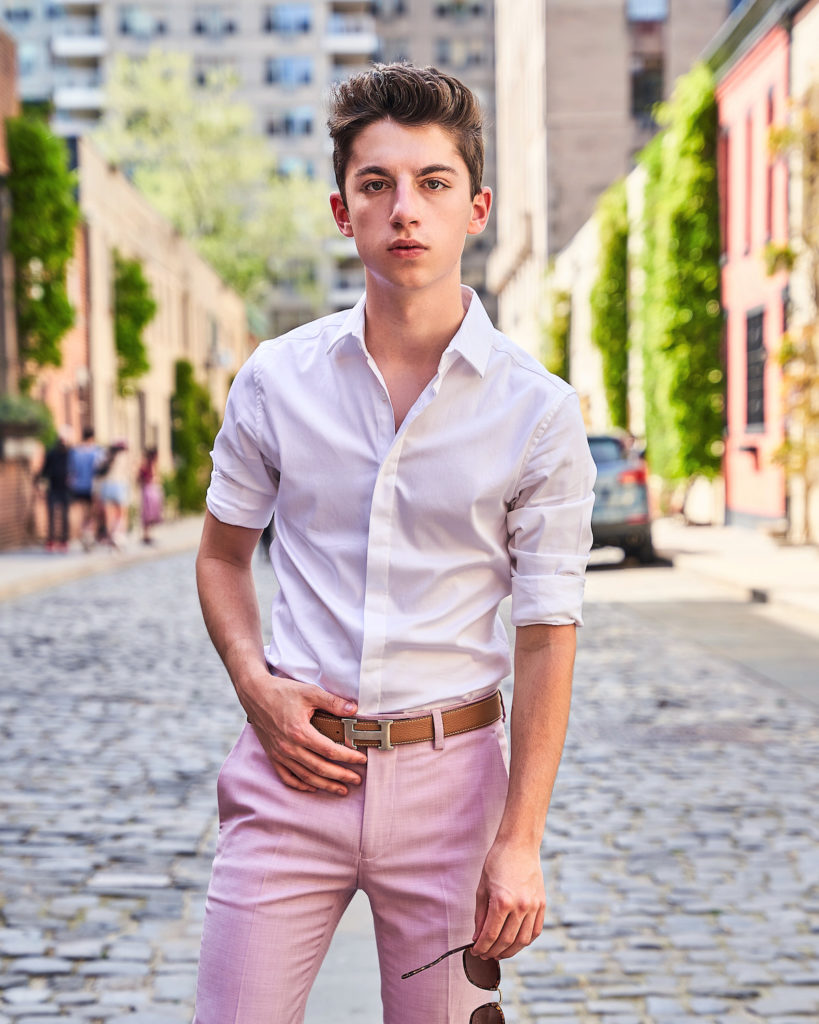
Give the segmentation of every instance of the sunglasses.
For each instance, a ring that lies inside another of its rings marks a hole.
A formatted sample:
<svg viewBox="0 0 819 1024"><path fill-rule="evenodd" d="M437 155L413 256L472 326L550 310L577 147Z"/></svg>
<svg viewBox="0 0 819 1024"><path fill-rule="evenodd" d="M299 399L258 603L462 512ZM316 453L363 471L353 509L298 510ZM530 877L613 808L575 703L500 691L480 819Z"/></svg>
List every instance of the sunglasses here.
<svg viewBox="0 0 819 1024"><path fill-rule="evenodd" d="M471 984L483 990L498 990L498 1001L484 1004L473 1011L468 1024L505 1024L505 1018L501 1006L501 995L499 990L501 975L499 962L495 959L484 960L472 954L472 944L450 950L428 964L402 975L402 981L438 964L448 957L460 952L463 953L463 966L466 977Z"/></svg>

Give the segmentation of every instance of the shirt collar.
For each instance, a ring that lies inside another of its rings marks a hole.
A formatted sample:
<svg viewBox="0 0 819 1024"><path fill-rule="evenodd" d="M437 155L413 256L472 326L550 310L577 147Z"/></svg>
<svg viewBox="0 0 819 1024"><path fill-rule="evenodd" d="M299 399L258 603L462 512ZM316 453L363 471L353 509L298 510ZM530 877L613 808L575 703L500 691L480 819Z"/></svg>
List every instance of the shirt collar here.
<svg viewBox="0 0 819 1024"><path fill-rule="evenodd" d="M476 292L466 285L461 285L462 299L469 304L463 321L444 353L442 359L441 370L450 365L455 354L460 354L483 378L489 359L495 330ZM356 341L361 349L365 351L364 328L364 315L366 299L365 293L347 314L341 324L328 343L327 352L331 352L348 339Z"/></svg>

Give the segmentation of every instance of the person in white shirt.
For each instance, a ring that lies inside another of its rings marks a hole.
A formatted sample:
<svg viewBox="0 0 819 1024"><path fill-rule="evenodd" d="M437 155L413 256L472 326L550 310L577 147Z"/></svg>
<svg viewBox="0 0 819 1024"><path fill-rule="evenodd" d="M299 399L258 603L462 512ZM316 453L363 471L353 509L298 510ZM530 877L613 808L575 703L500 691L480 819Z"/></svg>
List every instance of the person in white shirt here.
<svg viewBox="0 0 819 1024"><path fill-rule="evenodd" d="M568 720L576 627L580 622L595 473L575 392L492 327L477 295L460 283L460 260L466 236L484 231L493 196L482 184L483 145L480 106L461 82L434 69L400 64L377 66L335 87L329 122L338 190L330 198L335 223L355 243L365 268L366 292L357 305L261 344L237 375L216 443L197 576L204 619L249 721L218 776L220 832L206 907L195 1024L296 1024L302 1020L309 990L342 912L358 888L370 897L379 951L385 1024L498 1023L503 1013L478 988L496 987L497 961L520 951L541 932L546 907L539 848ZM270 553L280 588L273 601L271 643L265 649L250 565L259 536L275 511L276 534ZM507 754L498 686L511 667L508 644L497 609L509 594L516 634L510 759ZM462 945L468 950L421 974L412 969Z"/></svg>

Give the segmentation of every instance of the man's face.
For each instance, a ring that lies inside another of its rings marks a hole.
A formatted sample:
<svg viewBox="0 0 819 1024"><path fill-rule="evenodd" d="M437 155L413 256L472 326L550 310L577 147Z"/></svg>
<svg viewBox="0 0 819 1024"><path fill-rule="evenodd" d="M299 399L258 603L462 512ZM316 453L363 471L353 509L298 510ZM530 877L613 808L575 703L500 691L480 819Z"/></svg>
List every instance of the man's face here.
<svg viewBox="0 0 819 1024"><path fill-rule="evenodd" d="M466 235L480 233L485 227L491 204L490 189L483 189L475 198L470 194L469 171L451 136L438 126L408 127L384 119L365 128L355 140L345 176L346 208L338 192L330 197L336 223L343 234L354 238L370 284L373 280L401 289L418 290L452 278L460 280L460 260Z"/></svg>

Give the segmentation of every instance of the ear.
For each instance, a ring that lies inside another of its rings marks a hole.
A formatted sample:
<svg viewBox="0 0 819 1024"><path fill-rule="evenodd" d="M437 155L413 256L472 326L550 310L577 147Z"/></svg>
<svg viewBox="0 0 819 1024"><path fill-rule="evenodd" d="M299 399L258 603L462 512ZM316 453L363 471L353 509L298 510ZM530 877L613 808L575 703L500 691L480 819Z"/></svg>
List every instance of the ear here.
<svg viewBox="0 0 819 1024"><path fill-rule="evenodd" d="M482 187L480 191L474 197L472 203L472 215L467 230L467 234L479 234L484 230L488 221L493 199L492 193L490 187Z"/></svg>
<svg viewBox="0 0 819 1024"><path fill-rule="evenodd" d="M345 237L353 237L353 229L349 215L340 192L333 192L330 196L330 203L333 216L339 230Z"/></svg>

